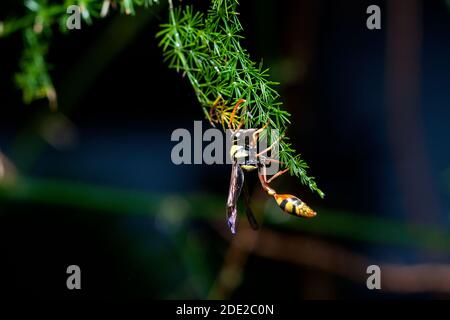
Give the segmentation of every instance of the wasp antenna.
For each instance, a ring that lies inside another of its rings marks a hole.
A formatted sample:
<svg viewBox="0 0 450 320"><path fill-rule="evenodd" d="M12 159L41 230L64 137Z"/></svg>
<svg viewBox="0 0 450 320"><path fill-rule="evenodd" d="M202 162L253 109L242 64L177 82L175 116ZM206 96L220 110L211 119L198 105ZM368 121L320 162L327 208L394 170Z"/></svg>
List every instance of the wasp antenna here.
<svg viewBox="0 0 450 320"><path fill-rule="evenodd" d="M233 122L234 120L235 114L237 110L241 104L246 102L246 100L241 98L242 99L239 99L234 107L232 112L230 116L229 126L230 128L230 126Z"/></svg>

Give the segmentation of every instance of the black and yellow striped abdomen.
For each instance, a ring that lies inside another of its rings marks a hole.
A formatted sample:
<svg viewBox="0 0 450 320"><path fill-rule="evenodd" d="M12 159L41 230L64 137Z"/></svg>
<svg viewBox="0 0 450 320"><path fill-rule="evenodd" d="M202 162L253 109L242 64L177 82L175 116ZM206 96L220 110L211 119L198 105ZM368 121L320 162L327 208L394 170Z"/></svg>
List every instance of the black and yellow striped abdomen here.
<svg viewBox="0 0 450 320"><path fill-rule="evenodd" d="M278 205L281 209L287 213L301 217L310 218L316 216L316 212L315 212L310 208L302 201L298 198L292 195L286 194L274 194L274 197Z"/></svg>

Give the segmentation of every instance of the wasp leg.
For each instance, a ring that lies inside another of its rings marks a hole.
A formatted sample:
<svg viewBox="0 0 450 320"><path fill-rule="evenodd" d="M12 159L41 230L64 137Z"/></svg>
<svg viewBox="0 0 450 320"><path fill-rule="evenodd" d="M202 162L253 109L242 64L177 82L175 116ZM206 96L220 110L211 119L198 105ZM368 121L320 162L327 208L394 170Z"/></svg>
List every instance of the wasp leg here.
<svg viewBox="0 0 450 320"><path fill-rule="evenodd" d="M284 162L274 159L268 158L264 159L265 162L274 162L280 164L284 164Z"/></svg>
<svg viewBox="0 0 450 320"><path fill-rule="evenodd" d="M272 145L260 152L261 153L256 154L256 157L258 157L268 152L277 144L278 144L281 139L281 136L280 136L271 144Z"/></svg>
<svg viewBox="0 0 450 320"><path fill-rule="evenodd" d="M268 180L266 176L266 183L270 184L273 180L285 173L290 169L288 168L287 168L283 170L278 172L270 178ZM273 162L284 165L284 162L274 159L268 158L263 160L266 162ZM266 170L266 168L264 165L264 169Z"/></svg>
<svg viewBox="0 0 450 320"><path fill-rule="evenodd" d="M235 106L234 107L230 117L229 126L230 126L232 122L233 124L234 117L237 110L241 104L246 102L246 100L244 99L239 99Z"/></svg>
<svg viewBox="0 0 450 320"><path fill-rule="evenodd" d="M260 133L264 131L267 127L269 123L269 120L263 127L257 130L253 133L253 145L255 146L257 145L257 141Z"/></svg>
<svg viewBox="0 0 450 320"><path fill-rule="evenodd" d="M242 127L243 123L241 120L241 122L238 127L239 128L233 129L232 128L233 123L235 115L235 114L237 110L241 104L246 102L246 100L244 99L239 99L235 106L234 107L232 113L231 113L228 125L229 129L232 129L232 133L234 134L237 131Z"/></svg>
<svg viewBox="0 0 450 320"><path fill-rule="evenodd" d="M263 163L262 168L262 174L260 169L259 171L258 169L258 176L261 184L263 188L269 195L273 195L276 194L276 191L269 186L267 179L267 174L266 167Z"/></svg>
<svg viewBox="0 0 450 320"><path fill-rule="evenodd" d="M283 170L278 172L274 175L268 180L267 179L267 183L270 183L275 179L288 171L289 171L289 168L287 168Z"/></svg>

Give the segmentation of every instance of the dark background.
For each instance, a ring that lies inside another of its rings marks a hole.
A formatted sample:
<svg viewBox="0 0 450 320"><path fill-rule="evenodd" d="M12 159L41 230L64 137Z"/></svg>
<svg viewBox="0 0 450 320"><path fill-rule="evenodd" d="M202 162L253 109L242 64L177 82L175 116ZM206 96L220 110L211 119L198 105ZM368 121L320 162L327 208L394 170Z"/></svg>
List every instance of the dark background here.
<svg viewBox="0 0 450 320"><path fill-rule="evenodd" d="M246 0L239 7L246 38L244 42L255 61L263 59L274 80L282 82L279 88L286 109L293 115L289 135L327 196L322 200L293 178L282 177L276 188L299 196L319 213L313 221L287 217L255 186L255 203L260 203L259 220L265 215L259 246L252 252L238 249L240 239L231 244L224 217L230 167L204 165L174 166L170 159L172 131L179 127L193 131L194 120L205 120L188 81L165 65L155 35L168 16L165 4L146 10L139 10L136 17L112 16L64 36L55 31L48 58L59 99L59 111L51 113L45 100L25 105L13 81L22 48L20 33L0 40L0 150L16 168L17 184L3 186L0 195L0 293L9 296L65 298L81 297L102 298L144 297L165 299L180 298L262 298L295 299L448 297L450 284L449 257L450 152L449 143L450 7L446 1L378 1ZM368 291L365 282L366 262L354 265L353 261L367 261L382 266L406 267L382 279L382 291ZM73 263L82 269L82 291L66 290L66 268ZM441 281L424 269L425 279L418 287L414 276L401 284L394 282L417 269L413 267L442 267ZM373 3L382 7L382 30L366 29L366 8ZM0 8L0 19L21 13L20 4L7 0ZM205 10L206 4L192 1L197 8Z"/></svg>

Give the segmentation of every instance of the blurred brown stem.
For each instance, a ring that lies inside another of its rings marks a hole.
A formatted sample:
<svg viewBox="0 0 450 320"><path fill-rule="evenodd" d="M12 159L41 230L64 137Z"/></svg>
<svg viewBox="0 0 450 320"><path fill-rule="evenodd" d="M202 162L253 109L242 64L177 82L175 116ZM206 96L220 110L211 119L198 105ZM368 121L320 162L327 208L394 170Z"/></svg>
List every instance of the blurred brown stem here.
<svg viewBox="0 0 450 320"><path fill-rule="evenodd" d="M222 269L214 287L219 294L213 297L228 298L240 283L243 265L247 259L247 254L253 254L270 259L287 262L320 270L358 283L365 287L368 276L366 272L368 266L372 264L379 265L381 270L381 292L410 293L431 292L450 293L450 265L440 264L424 264L408 265L381 263L359 254L350 251L338 246L306 236L288 235L266 229L256 232L248 228L242 228L232 241ZM229 234L225 234L223 228L218 228L224 237L229 238Z"/></svg>

